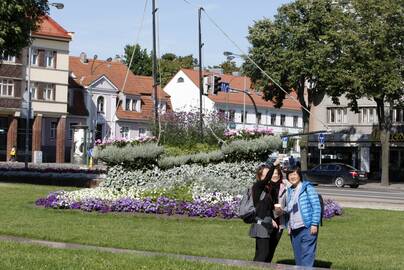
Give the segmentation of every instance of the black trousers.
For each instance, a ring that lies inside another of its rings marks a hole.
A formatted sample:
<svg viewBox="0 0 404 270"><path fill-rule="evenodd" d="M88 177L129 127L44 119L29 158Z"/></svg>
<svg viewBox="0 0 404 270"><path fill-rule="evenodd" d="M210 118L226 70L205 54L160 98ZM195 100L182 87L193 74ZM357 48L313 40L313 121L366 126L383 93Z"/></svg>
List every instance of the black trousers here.
<svg viewBox="0 0 404 270"><path fill-rule="evenodd" d="M264 262L268 262L268 263L272 261L275 251L281 237L283 230L279 230L275 229L271 233L269 238L256 238L256 247L254 261Z"/></svg>

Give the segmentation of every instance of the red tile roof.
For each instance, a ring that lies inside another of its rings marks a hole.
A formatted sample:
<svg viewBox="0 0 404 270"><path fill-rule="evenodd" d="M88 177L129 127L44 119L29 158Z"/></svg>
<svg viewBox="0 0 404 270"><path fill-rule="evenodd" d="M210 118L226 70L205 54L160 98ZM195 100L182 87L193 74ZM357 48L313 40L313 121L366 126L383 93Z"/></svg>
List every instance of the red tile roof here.
<svg viewBox="0 0 404 270"><path fill-rule="evenodd" d="M119 91L122 89L127 71L128 69L126 65L120 62L109 62L101 60L96 60L88 59L88 63L82 63L79 57L69 56L69 69L75 76L75 82L82 86L87 87L104 75L117 87ZM153 95L153 81L152 77L135 75L129 71L127 79L123 93L133 95L141 96L142 104L142 112L124 111L121 105L117 111L117 117L121 119L136 120L148 120L153 116L154 104L152 97ZM158 88L158 98L165 101L170 105L170 96L159 87Z"/></svg>
<svg viewBox="0 0 404 270"><path fill-rule="evenodd" d="M244 100L243 93L237 92L233 92L229 93L219 92L216 96L211 93L207 96L216 103L225 103L241 105L244 104ZM221 80L223 82L228 82L231 88L237 89L241 90L244 89L244 79L246 79L246 88L250 89L251 85L251 81L249 77L239 76L234 76L226 74L220 74ZM264 101L262 94L252 90L249 91L254 101L258 107L270 108L274 108L274 103L271 101ZM191 80L195 85L199 87L199 70L181 69ZM283 109L297 110L301 110L300 104L289 97L283 101ZM253 105L250 99L247 96L245 100L247 105ZM204 71L204 75L213 75L213 73ZM292 92L292 96L296 97L296 93Z"/></svg>
<svg viewBox="0 0 404 270"><path fill-rule="evenodd" d="M66 30L50 17L48 16L44 16L41 21L39 27L36 31L32 33L32 36L37 37L47 37L63 39L70 40L72 39L70 34Z"/></svg>

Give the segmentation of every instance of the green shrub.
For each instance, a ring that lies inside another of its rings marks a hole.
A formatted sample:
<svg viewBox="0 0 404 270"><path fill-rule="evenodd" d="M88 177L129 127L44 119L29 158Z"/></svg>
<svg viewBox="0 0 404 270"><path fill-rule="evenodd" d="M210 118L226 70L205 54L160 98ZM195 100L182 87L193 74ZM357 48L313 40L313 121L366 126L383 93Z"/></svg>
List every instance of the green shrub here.
<svg viewBox="0 0 404 270"><path fill-rule="evenodd" d="M220 149L218 145L218 144L197 143L196 144L188 145L177 146L169 145L164 145L164 152L166 156L177 156L194 154L202 152L209 152L213 151L218 150Z"/></svg>
<svg viewBox="0 0 404 270"><path fill-rule="evenodd" d="M147 144L135 145L127 145L123 147L119 147L112 145L107 145L104 149L96 148L94 153L94 157L101 160L105 162L109 165L114 165L121 164L126 167L135 168L148 168L156 164L159 157L164 152L164 148L154 143L145 143Z"/></svg>
<svg viewBox="0 0 404 270"><path fill-rule="evenodd" d="M221 150L225 156L225 160L233 162L238 161L247 160L262 161L266 160L269 154L273 151L277 149L281 146L281 141L280 137L276 136L266 136L251 140L234 140L229 143L222 146Z"/></svg>

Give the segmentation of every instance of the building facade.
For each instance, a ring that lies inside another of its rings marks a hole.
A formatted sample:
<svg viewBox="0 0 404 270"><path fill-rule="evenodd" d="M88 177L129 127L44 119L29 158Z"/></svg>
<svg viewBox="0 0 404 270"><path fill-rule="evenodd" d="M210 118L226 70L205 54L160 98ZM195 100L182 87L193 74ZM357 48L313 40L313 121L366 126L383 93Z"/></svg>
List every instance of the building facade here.
<svg viewBox="0 0 404 270"><path fill-rule="evenodd" d="M66 157L65 142L67 133L66 122L68 102L67 98L68 92L68 84L69 64L68 57L71 34L64 29L50 17L46 16L42 21L38 30L32 33L33 40L30 47L23 50L20 55L15 57L7 56L0 66L0 79L1 83L0 100L0 129L5 130L0 136L0 160L8 160L10 149L15 145L17 149L17 160L24 161L25 137L25 121L28 96L27 87L30 80L32 107L29 128L29 147L30 160L36 153L42 156L43 162L64 162ZM29 50L31 50L31 56L29 60Z"/></svg>
<svg viewBox="0 0 404 270"><path fill-rule="evenodd" d="M343 95L340 99L340 105L334 105L330 97L325 96L317 106L313 106L311 110L313 116L310 120L310 131L316 131L328 129L323 123L327 123L326 124L332 133L325 135L325 148L322 152L322 161L333 161L344 162L369 173L371 178L379 178L381 171L381 149L378 128L378 120L375 102L366 98L361 98L358 102L359 112L355 113L348 108L348 101ZM385 104L387 110L392 110L392 127L390 141L391 145L390 152L390 173L392 181L404 180L404 108L395 107L391 108L389 104ZM318 138L314 136L309 137L310 155L309 157L312 164L318 164L319 160Z"/></svg>
<svg viewBox="0 0 404 270"><path fill-rule="evenodd" d="M204 72L204 76L208 78L214 75L220 76L222 82L228 82L231 88L240 90L247 89L249 93L256 105L257 113L249 96L243 93L234 91L224 92L220 92L215 96L210 90L206 95L202 95L203 111L215 111L225 113L229 120L229 128L237 129L248 128L271 128L277 134L287 133L289 134L302 132L302 114L299 104L290 98L285 99L284 104L282 108L275 108L273 102L264 100L261 93L251 89L251 80L247 77L235 76L224 74L217 74L209 72ZM199 70L181 69L170 81L163 89L170 95L173 108L174 111L182 111L199 110Z"/></svg>
<svg viewBox="0 0 404 270"><path fill-rule="evenodd" d="M121 138L132 139L151 134L151 125L153 118L154 105L153 88L153 81L151 77L134 75L131 71L128 72L127 66L118 59L110 61L96 60L87 58L86 54L82 53L80 57L70 56L70 84L69 91L73 100L74 93L82 93L88 113L86 124L94 133L93 139L103 141L110 139ZM171 108L170 97L162 90L158 88L158 96L160 112L163 113ZM78 120L72 120L70 124L74 125Z"/></svg>

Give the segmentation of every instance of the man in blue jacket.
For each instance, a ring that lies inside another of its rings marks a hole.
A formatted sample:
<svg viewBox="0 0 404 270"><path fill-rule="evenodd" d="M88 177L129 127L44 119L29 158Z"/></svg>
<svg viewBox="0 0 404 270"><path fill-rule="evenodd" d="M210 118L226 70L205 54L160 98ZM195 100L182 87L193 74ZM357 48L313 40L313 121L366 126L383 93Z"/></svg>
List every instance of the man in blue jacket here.
<svg viewBox="0 0 404 270"><path fill-rule="evenodd" d="M287 177L292 186L288 189L287 208L287 212L289 216L288 228L290 233L291 241L294 252L295 261L296 265L307 266L314 266L318 233L318 228L321 218L321 206L318 194L313 186L309 182L303 181L302 175L299 167L294 167L288 172Z"/></svg>

